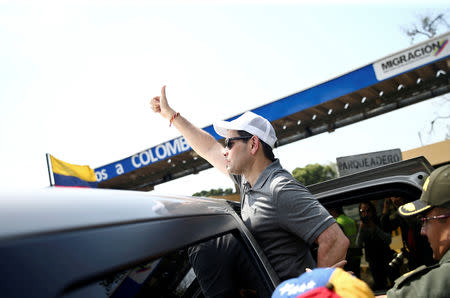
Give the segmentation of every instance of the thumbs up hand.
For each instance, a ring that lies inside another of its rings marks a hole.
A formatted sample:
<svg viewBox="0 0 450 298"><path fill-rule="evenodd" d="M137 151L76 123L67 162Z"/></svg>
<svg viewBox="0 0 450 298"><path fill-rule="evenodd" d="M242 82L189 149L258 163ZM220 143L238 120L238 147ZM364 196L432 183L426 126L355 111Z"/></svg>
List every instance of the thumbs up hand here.
<svg viewBox="0 0 450 298"><path fill-rule="evenodd" d="M163 86L161 90L161 96L156 96L151 99L150 104L153 111L160 114L163 117L169 120L175 113L175 112L169 105L167 99L165 90L166 86Z"/></svg>

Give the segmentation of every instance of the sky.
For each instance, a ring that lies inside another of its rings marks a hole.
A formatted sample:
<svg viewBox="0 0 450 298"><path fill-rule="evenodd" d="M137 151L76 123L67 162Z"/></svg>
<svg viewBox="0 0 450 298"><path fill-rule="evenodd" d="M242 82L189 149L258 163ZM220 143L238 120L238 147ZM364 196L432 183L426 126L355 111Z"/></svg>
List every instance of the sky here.
<svg viewBox="0 0 450 298"><path fill-rule="evenodd" d="M45 152L69 163L99 167L124 158L179 136L178 132L149 108L149 100L160 93L161 86L166 85L169 104L197 126L203 127L321 83L408 47L412 45L402 29L417 21L420 15L439 12L450 13L450 6L444 1L392 1L313 1L95 1L0 1L0 188L41 188L49 185ZM444 140L449 133L450 120L437 120L430 134L430 122L437 117L450 115L450 94L446 98L436 98L342 128L277 148L274 153L288 171L312 163L328 164L336 161L337 157L398 148L403 151ZM213 169L156 186L154 193L189 195L202 190L233 187L231 180Z"/></svg>

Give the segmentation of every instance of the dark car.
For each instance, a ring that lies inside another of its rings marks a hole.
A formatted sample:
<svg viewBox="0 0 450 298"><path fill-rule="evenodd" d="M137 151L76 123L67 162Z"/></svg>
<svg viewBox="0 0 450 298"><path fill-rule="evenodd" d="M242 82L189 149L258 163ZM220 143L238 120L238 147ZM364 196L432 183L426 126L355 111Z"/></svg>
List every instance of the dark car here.
<svg viewBox="0 0 450 298"><path fill-rule="evenodd" d="M11 192L0 192L1 207L0 212L0 294L4 297L203 297L195 274L189 261L188 253L189 247L229 234L236 238L246 253L252 270L263 286L256 291L250 288L240 292L244 296L269 297L280 281L258 245L239 217L239 205L225 200L175 196L155 196L150 193L127 191L92 189L49 188L35 191ZM392 196L400 196L406 201L412 201L420 196L422 183L433 169L425 159L418 158L317 184L309 187L324 206L330 208L338 206L343 208L347 215L359 221L358 207L361 202L369 200L376 203ZM371 284L372 280L363 255L361 265L361 277ZM211 260L211 270L215 270L216 260ZM401 262L402 267L409 261L405 257ZM393 246L392 250L398 249L397 254L403 247Z"/></svg>

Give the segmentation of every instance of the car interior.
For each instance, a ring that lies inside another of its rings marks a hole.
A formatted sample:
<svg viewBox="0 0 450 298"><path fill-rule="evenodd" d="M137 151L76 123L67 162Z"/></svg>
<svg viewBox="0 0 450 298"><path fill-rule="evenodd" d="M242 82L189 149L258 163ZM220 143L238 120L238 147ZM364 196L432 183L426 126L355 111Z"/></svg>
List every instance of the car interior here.
<svg viewBox="0 0 450 298"><path fill-rule="evenodd" d="M136 297L204 297L201 289L190 258L190 250L205 243L213 241L217 238L229 235L236 238L243 248L247 245L236 229L224 235L222 234L212 238L210 237L201 241L182 248L178 249L156 256L152 259L126 269L108 275L99 280L73 288L71 288L64 293L62 297L111 297L115 298ZM237 269L238 275L230 277L236 285L237 292L229 297L269 297L273 290L263 282L266 278L261 275L262 271L251 256L247 254L246 259L250 260L247 275L251 272L252 278L247 277ZM218 260L209 259L207 265L212 271L216 270ZM257 286L253 283L258 280Z"/></svg>

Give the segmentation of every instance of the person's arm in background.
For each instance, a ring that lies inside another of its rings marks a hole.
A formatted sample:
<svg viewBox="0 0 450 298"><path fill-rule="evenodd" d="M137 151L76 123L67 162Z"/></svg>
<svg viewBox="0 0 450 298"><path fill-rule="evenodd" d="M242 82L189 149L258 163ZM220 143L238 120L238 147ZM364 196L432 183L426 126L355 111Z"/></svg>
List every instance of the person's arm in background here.
<svg viewBox="0 0 450 298"><path fill-rule="evenodd" d="M357 247L358 247L362 248L363 246L366 235L365 234L365 230L363 230L363 225L362 220L359 224L358 233L357 231L356 242L355 240Z"/></svg>
<svg viewBox="0 0 450 298"><path fill-rule="evenodd" d="M385 232L389 232L395 229L397 227L393 227L393 223L391 221L390 217L390 213L391 199L389 198L385 198L383 207L382 214L380 218L380 221L381 227Z"/></svg>
<svg viewBox="0 0 450 298"><path fill-rule="evenodd" d="M223 152L224 149L222 145L216 141L214 137L202 129L195 126L180 114L173 120L172 124L182 135L186 140L195 152L205 159L224 174L228 175L228 172L226 168L226 161ZM171 108L168 103L165 92L165 86L163 86L161 90L161 96L155 96L150 102L151 107L154 112L158 113L169 122L174 115L176 115L176 111Z"/></svg>
<svg viewBox="0 0 450 298"><path fill-rule="evenodd" d="M337 223L334 223L326 229L317 237L316 242L318 244L317 267L330 267L338 263L346 258L347 249L348 249L350 242L341 229Z"/></svg>

